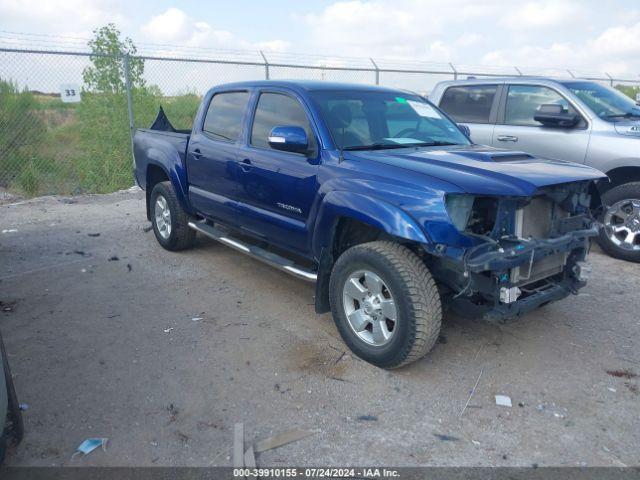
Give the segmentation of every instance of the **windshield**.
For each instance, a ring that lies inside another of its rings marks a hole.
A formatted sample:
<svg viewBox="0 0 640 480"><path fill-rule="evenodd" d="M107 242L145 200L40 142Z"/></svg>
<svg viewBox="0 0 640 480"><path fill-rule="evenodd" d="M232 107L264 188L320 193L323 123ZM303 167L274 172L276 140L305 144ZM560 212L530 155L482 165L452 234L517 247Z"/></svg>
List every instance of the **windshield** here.
<svg viewBox="0 0 640 480"><path fill-rule="evenodd" d="M327 90L309 92L329 129L336 147L351 150L384 149L442 145L470 145L469 141L453 122L448 119L435 107L418 96L401 92L364 91L360 90L344 91Z"/></svg>
<svg viewBox="0 0 640 480"><path fill-rule="evenodd" d="M565 82L564 85L583 101L588 107L602 119L610 121L619 121L626 118L633 118L640 117L640 107L631 99L619 91L595 82L586 82Z"/></svg>

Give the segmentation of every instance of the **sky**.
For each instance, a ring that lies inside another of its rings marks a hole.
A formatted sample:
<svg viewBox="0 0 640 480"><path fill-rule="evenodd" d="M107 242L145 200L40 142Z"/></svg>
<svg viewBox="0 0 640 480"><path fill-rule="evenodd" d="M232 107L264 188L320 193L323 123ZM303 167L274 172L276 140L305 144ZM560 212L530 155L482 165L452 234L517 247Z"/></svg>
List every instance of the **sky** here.
<svg viewBox="0 0 640 480"><path fill-rule="evenodd" d="M37 47L53 44L63 47L79 46L91 36L92 30L111 21L145 53L176 53L189 54L208 50L239 49L254 52L262 49L268 57L277 58L287 56L304 58L319 55L331 58L349 57L374 58L382 63L433 62L452 62L457 65L510 66L516 65L525 73L539 73L545 68L564 71L570 69L584 76L606 73L619 78L640 79L640 2L636 0L536 0L530 1L478 0L371 0L331 1L327 0L209 1L129 0L0 0L0 47L15 44Z"/></svg>

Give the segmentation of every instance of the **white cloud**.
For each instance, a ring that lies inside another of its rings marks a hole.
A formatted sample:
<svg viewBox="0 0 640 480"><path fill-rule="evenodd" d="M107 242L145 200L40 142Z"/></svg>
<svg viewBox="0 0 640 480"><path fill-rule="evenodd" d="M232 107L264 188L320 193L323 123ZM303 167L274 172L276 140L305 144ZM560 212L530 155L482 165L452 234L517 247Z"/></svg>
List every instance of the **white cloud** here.
<svg viewBox="0 0 640 480"><path fill-rule="evenodd" d="M581 16L582 8L577 4L567 1L555 1L547 0L527 3L520 7L513 2L506 8L507 14L503 16L500 23L508 28L522 31L523 30L534 28L545 28L566 25L568 21L575 22L577 16Z"/></svg>
<svg viewBox="0 0 640 480"><path fill-rule="evenodd" d="M169 44L184 47L211 48L211 49L224 48L260 50L281 52L289 49L291 43L279 39L267 40L255 43L239 38L229 31L215 28L206 22L197 20L178 8L172 7L159 14L152 16L150 20L141 26L140 30L144 37L152 43ZM169 53L166 49L161 53Z"/></svg>
<svg viewBox="0 0 640 480"><path fill-rule="evenodd" d="M628 26L618 26L607 29L599 35L596 39L591 42L590 46L596 54L603 55L640 55L640 21L634 25Z"/></svg>
<svg viewBox="0 0 640 480"><path fill-rule="evenodd" d="M115 0L70 0L61 2L34 0L0 0L0 21L5 27L23 28L32 33L42 33L63 34L69 36L77 35L85 37L91 34L92 30L110 22L116 23L120 27L127 26L129 22L126 16L120 13Z"/></svg>

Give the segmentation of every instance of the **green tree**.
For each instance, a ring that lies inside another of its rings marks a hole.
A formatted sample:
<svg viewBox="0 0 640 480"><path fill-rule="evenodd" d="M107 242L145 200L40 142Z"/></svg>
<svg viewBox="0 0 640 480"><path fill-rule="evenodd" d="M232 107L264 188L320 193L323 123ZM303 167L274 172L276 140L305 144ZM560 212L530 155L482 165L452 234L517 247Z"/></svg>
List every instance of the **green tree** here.
<svg viewBox="0 0 640 480"><path fill-rule="evenodd" d="M83 72L83 79L88 90L107 93L121 93L125 91L125 78L124 55L136 55L137 50L131 39L127 37L121 40L121 33L114 24L110 23L94 31L94 38L87 43L93 54L90 58L92 66L86 67ZM144 59L129 57L129 64L130 80L133 88L142 88L145 84L143 77L144 69Z"/></svg>
<svg viewBox="0 0 640 480"><path fill-rule="evenodd" d="M618 84L614 87L617 89L634 100L636 100L638 94L640 94L640 86L627 86Z"/></svg>

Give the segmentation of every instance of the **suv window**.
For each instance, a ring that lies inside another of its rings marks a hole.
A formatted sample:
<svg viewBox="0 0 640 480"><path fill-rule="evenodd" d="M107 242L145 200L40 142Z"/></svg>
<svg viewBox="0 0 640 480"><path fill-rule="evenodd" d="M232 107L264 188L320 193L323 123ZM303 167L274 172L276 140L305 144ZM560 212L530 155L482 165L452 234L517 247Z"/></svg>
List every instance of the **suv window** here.
<svg viewBox="0 0 640 480"><path fill-rule="evenodd" d="M446 90L440 102L440 107L447 113L457 122L482 123L489 123L491 109L493 104L497 89L497 85L470 85L450 87Z"/></svg>
<svg viewBox="0 0 640 480"><path fill-rule="evenodd" d="M505 114L505 124L527 126L541 126L541 123L534 120L534 116L541 105L546 104L557 104L561 105L565 111L574 111L567 100L554 90L550 88L542 86L524 85L510 85L508 91Z"/></svg>
<svg viewBox="0 0 640 480"><path fill-rule="evenodd" d="M250 141L251 145L264 148L270 148L268 141L268 137L272 129L277 126L298 126L302 128L306 131L310 150L315 149L315 138L312 131L305 111L299 102L295 99L285 94L275 93L262 93L259 98L253 123Z"/></svg>
<svg viewBox="0 0 640 480"><path fill-rule="evenodd" d="M239 137L241 130L242 120L249 98L249 92L230 92L215 94L209 105L204 121L203 130L209 134L226 141L235 142Z"/></svg>

